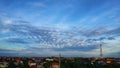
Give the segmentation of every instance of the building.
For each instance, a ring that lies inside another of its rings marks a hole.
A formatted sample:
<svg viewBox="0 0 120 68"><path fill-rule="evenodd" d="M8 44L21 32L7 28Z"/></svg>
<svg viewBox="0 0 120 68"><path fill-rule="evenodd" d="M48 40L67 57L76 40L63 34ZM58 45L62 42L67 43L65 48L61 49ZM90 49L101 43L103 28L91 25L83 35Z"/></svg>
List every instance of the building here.
<svg viewBox="0 0 120 68"><path fill-rule="evenodd" d="M59 68L59 63L57 62L53 62L51 66L49 67L52 68Z"/></svg>

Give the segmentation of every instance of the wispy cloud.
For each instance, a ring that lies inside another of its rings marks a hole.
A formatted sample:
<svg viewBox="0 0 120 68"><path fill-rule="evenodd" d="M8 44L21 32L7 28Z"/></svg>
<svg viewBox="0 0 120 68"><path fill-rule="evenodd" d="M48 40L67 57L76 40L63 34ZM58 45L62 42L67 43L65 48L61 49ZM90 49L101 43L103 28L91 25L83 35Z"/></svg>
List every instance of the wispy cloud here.
<svg viewBox="0 0 120 68"><path fill-rule="evenodd" d="M34 7L41 8L46 7L46 5L42 2L32 2L28 3L28 4Z"/></svg>
<svg viewBox="0 0 120 68"><path fill-rule="evenodd" d="M86 38L80 39L81 37L81 35L87 37L94 37L98 36L99 38L99 36L110 35L111 37L111 33L113 35L119 34L119 28L112 30L105 30L104 28L100 29L102 28L97 28L93 30L93 29L91 30L90 28L89 32L87 31L82 31L76 30L75 33L71 30L74 30L74 28L69 29L71 28L68 29L70 30L63 31L63 29L61 30L60 28L56 28L54 29L50 27L45 26L47 27L43 28L45 27L36 27L31 25L27 26L29 25L25 23L26 24L22 24L26 21L19 21L19 22L15 24L16 23L9 25L8 29L9 28L11 32L9 34L10 36L13 32L14 34L12 35L16 35L14 37L16 38L9 37L6 39L4 38L3 40L9 43L17 43L26 44L24 43L28 44L31 43L35 45L35 48L38 44L38 47L43 48L66 48L70 49L74 47L76 48L83 47L85 46L85 48L87 44L88 48L93 46L94 47L90 49L94 49L95 46L92 45L97 45L99 44L95 42L98 41L106 39L106 38L94 39L88 40L90 39L83 40ZM109 41L110 39L114 39L115 38L109 37L108 36ZM80 32L82 33L79 33ZM76 35L78 36L75 36ZM16 36L18 37L15 37Z"/></svg>

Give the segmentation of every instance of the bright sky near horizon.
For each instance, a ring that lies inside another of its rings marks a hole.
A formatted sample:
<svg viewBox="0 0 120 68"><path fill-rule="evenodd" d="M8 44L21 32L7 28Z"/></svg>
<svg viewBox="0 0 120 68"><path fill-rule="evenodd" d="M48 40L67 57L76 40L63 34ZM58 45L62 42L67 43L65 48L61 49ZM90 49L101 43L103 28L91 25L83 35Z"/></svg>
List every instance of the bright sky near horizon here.
<svg viewBox="0 0 120 68"><path fill-rule="evenodd" d="M60 53L64 56L72 56L91 57L99 57L99 45L102 44L103 46L103 56L106 57L120 57L120 0L0 0L0 56L54 56L59 54L57 53Z"/></svg>

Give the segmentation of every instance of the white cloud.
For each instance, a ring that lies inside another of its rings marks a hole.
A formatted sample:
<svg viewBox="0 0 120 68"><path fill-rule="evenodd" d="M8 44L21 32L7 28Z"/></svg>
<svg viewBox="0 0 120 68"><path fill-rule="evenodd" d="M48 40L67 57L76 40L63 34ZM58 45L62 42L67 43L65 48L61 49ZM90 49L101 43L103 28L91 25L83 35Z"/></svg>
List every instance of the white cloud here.
<svg viewBox="0 0 120 68"><path fill-rule="evenodd" d="M14 22L10 19L5 19L2 21L4 25L9 25L13 23Z"/></svg>
<svg viewBox="0 0 120 68"><path fill-rule="evenodd" d="M103 56L106 56L110 54L112 55L113 54L120 52L120 48L119 50L120 46L119 47L120 43L119 40L120 42L120 37L119 37L115 40L109 40L103 41L106 43L104 44L103 44L102 48L103 52ZM99 47L98 49L95 49L91 51L85 53L87 53L95 56L99 56L100 52L100 51Z"/></svg>
<svg viewBox="0 0 120 68"><path fill-rule="evenodd" d="M104 52L107 53L112 53L120 51L119 47L120 49L120 41L119 43L120 39L120 38L115 39L117 40L112 40L106 41L106 44L104 44Z"/></svg>
<svg viewBox="0 0 120 68"><path fill-rule="evenodd" d="M2 34L7 33L11 31L8 29L4 29L3 31L2 29L0 33L4 33Z"/></svg>
<svg viewBox="0 0 120 68"><path fill-rule="evenodd" d="M115 18L115 22L120 24L120 16L119 18Z"/></svg>
<svg viewBox="0 0 120 68"><path fill-rule="evenodd" d="M46 5L44 3L40 2L33 2L28 4L32 5L30 6L37 7L45 7Z"/></svg>
<svg viewBox="0 0 120 68"><path fill-rule="evenodd" d="M70 25L63 23L58 23L60 24L56 24L55 27L63 31L65 30L69 30L70 29Z"/></svg>
<svg viewBox="0 0 120 68"><path fill-rule="evenodd" d="M17 36L11 36L7 37L2 37L1 36L0 41L5 40L12 38L20 38Z"/></svg>
<svg viewBox="0 0 120 68"><path fill-rule="evenodd" d="M104 18L110 17L114 15L113 13L116 12L118 12L118 8L110 7L112 8L106 11L101 12L100 14L98 13L99 14L95 16L93 15L94 16L90 15L92 16L87 16L82 18L77 22L81 23L87 23L89 20L89 23L98 23L98 21L100 21ZM90 13L95 13L95 11L94 11Z"/></svg>

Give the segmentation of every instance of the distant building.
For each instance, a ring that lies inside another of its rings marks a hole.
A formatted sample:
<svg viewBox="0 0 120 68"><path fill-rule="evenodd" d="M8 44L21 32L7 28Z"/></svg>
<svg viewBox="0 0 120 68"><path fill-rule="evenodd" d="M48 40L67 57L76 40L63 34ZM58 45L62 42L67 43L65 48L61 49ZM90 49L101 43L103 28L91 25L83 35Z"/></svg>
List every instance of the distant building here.
<svg viewBox="0 0 120 68"><path fill-rule="evenodd" d="M106 63L112 63L113 59L111 59L107 58L106 61Z"/></svg>
<svg viewBox="0 0 120 68"><path fill-rule="evenodd" d="M51 66L49 67L52 68L59 68L59 63L57 62L53 62Z"/></svg>
<svg viewBox="0 0 120 68"><path fill-rule="evenodd" d="M37 68L37 64L32 60L29 60L29 64L28 62L30 68Z"/></svg>
<svg viewBox="0 0 120 68"><path fill-rule="evenodd" d="M55 59L47 58L46 57L46 61L53 61Z"/></svg>

